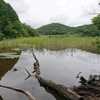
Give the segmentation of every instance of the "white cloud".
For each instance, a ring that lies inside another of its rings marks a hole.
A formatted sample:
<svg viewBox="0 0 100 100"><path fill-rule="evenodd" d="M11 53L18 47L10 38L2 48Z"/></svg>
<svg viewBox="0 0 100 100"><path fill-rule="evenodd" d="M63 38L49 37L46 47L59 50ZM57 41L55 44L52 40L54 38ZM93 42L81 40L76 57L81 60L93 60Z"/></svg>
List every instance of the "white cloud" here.
<svg viewBox="0 0 100 100"><path fill-rule="evenodd" d="M6 0L4 1L9 2L16 11L18 14L21 21L25 23L30 24L32 27L37 28L35 27L40 27L42 25L47 24L53 22L57 22L68 25L72 26L76 26L86 24L91 23L91 18L95 17L93 16L95 15L88 15L90 14L86 12L93 12L93 8L94 9L99 6L97 5L99 1L100 0Z"/></svg>
<svg viewBox="0 0 100 100"><path fill-rule="evenodd" d="M23 13L27 13L29 11L29 7L31 7L24 1L26 0L4 0L8 3L10 3L10 4L13 8L18 14Z"/></svg>
<svg viewBox="0 0 100 100"><path fill-rule="evenodd" d="M55 22L55 23L58 22L63 24L67 24L68 20L67 16L63 15L58 15L58 16L51 18L50 18L49 22L52 22L50 23Z"/></svg>

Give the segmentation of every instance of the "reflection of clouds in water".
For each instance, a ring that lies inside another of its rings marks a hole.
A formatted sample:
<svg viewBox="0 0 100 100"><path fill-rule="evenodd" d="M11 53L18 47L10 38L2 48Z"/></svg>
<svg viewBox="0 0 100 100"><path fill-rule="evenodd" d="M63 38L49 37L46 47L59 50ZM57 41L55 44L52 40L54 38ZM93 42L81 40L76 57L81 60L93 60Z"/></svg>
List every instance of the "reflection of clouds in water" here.
<svg viewBox="0 0 100 100"><path fill-rule="evenodd" d="M86 56L85 54L83 55L79 55L78 54L77 59L88 63L95 64L99 64L100 58L100 56L96 55L98 54L86 53Z"/></svg>
<svg viewBox="0 0 100 100"><path fill-rule="evenodd" d="M76 79L77 74L80 72L83 72L79 75L81 76L84 76L87 80L90 74L94 75L96 74L100 74L100 62L99 64L100 59L100 55L94 54L84 51L83 51L76 49L69 49L57 51L52 51L44 49L42 50L44 51L40 51L34 50L34 52L36 56L39 61L40 64L41 76L49 80L49 79L59 84L62 84L66 86L69 86L73 84L73 85L77 85L79 81L79 79ZM8 85L12 85L25 88L33 93L37 100L42 100L46 99L51 100L56 100L54 97L47 93L43 87L41 87L36 78L32 77L25 81L24 80L27 76L27 74L25 70L23 69L25 68L31 73L33 70L33 64L35 61L32 55L31 50L26 50L28 51L22 51L22 52L17 63L15 64L14 68L16 68L19 70L14 72L12 70L8 72L5 75L1 81L1 83L7 83L8 81ZM1 91L1 95L2 95L9 92ZM23 97L23 95L20 95L21 99L25 100ZM13 98L9 100L15 100ZM19 96L19 94L16 95Z"/></svg>
<svg viewBox="0 0 100 100"><path fill-rule="evenodd" d="M64 80L64 76L67 80L70 76L73 79L77 74L78 73L81 71L83 76L87 77L89 74L93 74L98 73L99 75L99 70L100 64L98 63L100 60L100 55L94 54L84 51L83 51L76 49L69 49L57 51L54 51L43 49L43 51L39 52L41 51L34 50L35 54L37 57L40 63L41 75L46 78L53 80L56 82L59 82L59 80L63 81ZM26 62L31 62L31 64L34 60L35 59L31 59L30 56L32 57L31 51L26 51L28 52L23 52L23 56L27 55L25 56L30 59L27 60L26 58ZM56 77L59 76L58 78ZM30 68L29 70L31 70ZM63 75L63 79L62 77Z"/></svg>

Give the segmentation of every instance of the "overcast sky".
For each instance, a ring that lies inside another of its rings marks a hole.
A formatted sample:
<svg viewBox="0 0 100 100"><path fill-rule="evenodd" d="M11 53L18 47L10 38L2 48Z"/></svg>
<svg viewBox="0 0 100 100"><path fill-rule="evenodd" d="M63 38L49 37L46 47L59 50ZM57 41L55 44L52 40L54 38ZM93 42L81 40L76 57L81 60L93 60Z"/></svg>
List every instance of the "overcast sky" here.
<svg viewBox="0 0 100 100"><path fill-rule="evenodd" d="M37 28L43 25L54 22L60 23L70 26L77 26L86 24L90 24L91 23L91 19L95 16L94 14L90 14L90 12L95 12L95 10L97 11L99 7L98 8L98 3L100 0L4 0L5 2L10 3L10 4L14 9L17 13L21 22L24 23L25 23L32 26L33 28Z"/></svg>

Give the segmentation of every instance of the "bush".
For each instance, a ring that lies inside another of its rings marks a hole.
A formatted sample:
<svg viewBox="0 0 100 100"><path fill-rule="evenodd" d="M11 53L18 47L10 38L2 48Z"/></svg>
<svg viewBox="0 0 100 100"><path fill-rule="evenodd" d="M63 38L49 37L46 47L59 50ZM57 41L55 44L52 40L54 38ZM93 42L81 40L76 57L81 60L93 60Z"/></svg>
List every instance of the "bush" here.
<svg viewBox="0 0 100 100"><path fill-rule="evenodd" d="M3 40L3 35L0 31L0 41Z"/></svg>

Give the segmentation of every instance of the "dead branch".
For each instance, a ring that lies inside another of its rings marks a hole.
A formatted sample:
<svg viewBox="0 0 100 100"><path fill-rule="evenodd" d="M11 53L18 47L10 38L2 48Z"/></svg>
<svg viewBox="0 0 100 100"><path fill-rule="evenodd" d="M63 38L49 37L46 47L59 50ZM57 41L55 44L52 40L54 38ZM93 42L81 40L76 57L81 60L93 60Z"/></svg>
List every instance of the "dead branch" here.
<svg viewBox="0 0 100 100"><path fill-rule="evenodd" d="M85 100L100 100L100 75L92 75L94 76L90 75L89 74L89 78L87 81L83 76L79 77L79 76L77 77L81 79L80 80L79 83L80 81L81 85L73 88L75 92L79 94L80 95L84 96L85 98Z"/></svg>
<svg viewBox="0 0 100 100"><path fill-rule="evenodd" d="M79 72L77 76L75 77L77 78L81 78L79 76L81 72Z"/></svg>
<svg viewBox="0 0 100 100"><path fill-rule="evenodd" d="M83 85L79 86L75 88L74 87L74 91L80 95L81 95L85 97L85 100L100 100L99 96L100 98L100 88L98 87L87 85L81 86ZM87 99L90 98L92 99Z"/></svg>
<svg viewBox="0 0 100 100"><path fill-rule="evenodd" d="M71 100L99 100L100 98L97 97L100 97L100 89L99 89L95 87L92 86L94 85L98 86L97 85L98 84L93 82L97 81L97 76L93 77L90 76L88 80L87 80L82 76L79 77L79 76L81 72L80 71L76 78L80 78L80 81L78 81L82 84L78 87L73 87L73 91L71 88L67 87L66 87L63 85L57 84L51 81L52 80L47 80L39 76L40 74L39 63L34 53L32 53L34 58L36 61L34 64L34 71L32 72L36 72L35 76L38 80L38 81L46 86L50 87L54 89L61 95L65 97L66 99ZM98 85L99 87L100 86L99 83Z"/></svg>
<svg viewBox="0 0 100 100"><path fill-rule="evenodd" d="M4 100L3 99L0 94L0 100Z"/></svg>
<svg viewBox="0 0 100 100"><path fill-rule="evenodd" d="M36 62L32 65L34 65L34 71L32 73L36 72L39 76L40 74L39 62Z"/></svg>
<svg viewBox="0 0 100 100"><path fill-rule="evenodd" d="M32 76L26 68L24 68L28 74L28 77L24 80L27 80L29 77L33 76L33 74Z"/></svg>
<svg viewBox="0 0 100 100"><path fill-rule="evenodd" d="M33 51L32 52L33 56L36 62L32 65L34 65L34 71L32 73L36 72L39 76L40 74L39 62L35 55Z"/></svg>
<svg viewBox="0 0 100 100"><path fill-rule="evenodd" d="M79 95L68 87L62 86L64 85L57 84L51 81L52 80L47 80L41 77L37 74L35 75L39 82L43 84L56 90L63 96L67 99L70 100L84 100L84 98Z"/></svg>
<svg viewBox="0 0 100 100"><path fill-rule="evenodd" d="M38 60L35 55L32 49L32 53L34 58L37 63L38 61Z"/></svg>
<svg viewBox="0 0 100 100"><path fill-rule="evenodd" d="M29 99L30 100L35 100L35 99L30 92L24 89L12 87L3 85L0 85L0 87L6 88L20 92L24 93Z"/></svg>
<svg viewBox="0 0 100 100"><path fill-rule="evenodd" d="M41 82L43 84L56 90L63 96L67 99L70 100L84 100L84 98L79 95L69 88L59 84L57 84L51 81L52 80L47 80L39 76L40 75L39 62L36 57L34 53L32 51L33 56L36 61L34 64L34 71L32 71L37 73L35 75L39 82Z"/></svg>

